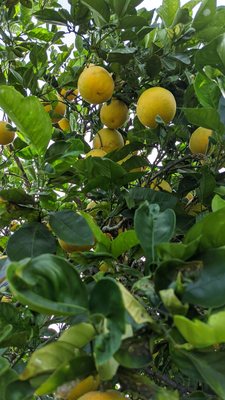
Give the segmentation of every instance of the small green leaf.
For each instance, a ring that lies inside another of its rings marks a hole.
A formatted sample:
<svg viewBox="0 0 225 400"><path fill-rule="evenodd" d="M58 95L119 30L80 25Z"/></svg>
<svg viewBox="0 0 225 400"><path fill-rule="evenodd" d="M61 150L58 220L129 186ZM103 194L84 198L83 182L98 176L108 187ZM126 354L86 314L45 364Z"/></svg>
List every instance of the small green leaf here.
<svg viewBox="0 0 225 400"><path fill-rule="evenodd" d="M160 259L164 261L172 260L175 259L180 260L184 260L184 261L192 257L195 253L198 247L199 242L200 238L196 238L196 239L189 243L185 244L181 242L177 243L161 243L157 245L157 254Z"/></svg>
<svg viewBox="0 0 225 400"><path fill-rule="evenodd" d="M111 250L114 257L119 257L119 256L138 244L139 244L139 239L138 239L135 231L133 230L129 230L119 234L112 242L111 245Z"/></svg>
<svg viewBox="0 0 225 400"><path fill-rule="evenodd" d="M225 207L225 200L221 198L217 193L213 198L212 201L211 208L212 206L212 211L215 212Z"/></svg>
<svg viewBox="0 0 225 400"><path fill-rule="evenodd" d="M151 356L149 348L149 344L145 337L141 338L142 337L131 337L133 338L128 338L123 341L121 346L119 350L115 353L115 358L119 363L122 367L129 368L142 368L148 365L151 360Z"/></svg>
<svg viewBox="0 0 225 400"><path fill-rule="evenodd" d="M0 107L6 112L8 116L15 124L18 130L21 132L25 139L33 148L38 154L43 154L45 151L52 135L52 126L50 118L38 98L34 96L25 97L13 87L4 85L0 87Z"/></svg>
<svg viewBox="0 0 225 400"><path fill-rule="evenodd" d="M6 251L9 258L13 261L18 261L27 257L35 257L46 253L50 253L54 254L56 251L56 242L53 236L46 227L42 224L37 222L26 224L20 228L10 237L8 242Z"/></svg>
<svg viewBox="0 0 225 400"><path fill-rule="evenodd" d="M188 304L181 304L183 303L179 300L174 291L174 289L170 288L169 289L161 290L159 293L161 298L164 305L168 310L171 314L186 314L188 310Z"/></svg>

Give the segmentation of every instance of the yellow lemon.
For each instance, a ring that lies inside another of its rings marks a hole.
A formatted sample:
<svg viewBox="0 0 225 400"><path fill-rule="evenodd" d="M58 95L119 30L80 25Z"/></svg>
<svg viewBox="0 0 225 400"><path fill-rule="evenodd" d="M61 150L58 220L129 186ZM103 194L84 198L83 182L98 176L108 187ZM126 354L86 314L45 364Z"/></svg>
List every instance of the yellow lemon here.
<svg viewBox="0 0 225 400"><path fill-rule="evenodd" d="M69 101L72 101L77 97L78 93L78 89L73 89L75 90L70 89L67 89L63 88L60 93L61 95Z"/></svg>
<svg viewBox="0 0 225 400"><path fill-rule="evenodd" d="M137 116L141 123L145 126L152 128L156 128L158 124L155 120L156 116L160 116L164 123L168 124L174 118L176 111L176 102L174 97L172 93L168 90L164 88L160 87L155 87L145 90L138 99L136 113L137 111Z"/></svg>
<svg viewBox="0 0 225 400"><path fill-rule="evenodd" d="M70 130L70 126L69 121L68 119L64 117L65 118L60 119L58 122L58 124L61 130L66 131L66 132Z"/></svg>
<svg viewBox="0 0 225 400"><path fill-rule="evenodd" d="M60 245L63 250L69 253L76 252L88 251L94 246L92 245L83 245L77 246L79 245L70 244L60 239L58 239L58 241Z"/></svg>
<svg viewBox="0 0 225 400"><path fill-rule="evenodd" d="M93 376L91 375L86 378L82 380L68 393L67 400L76 400L86 393L98 389L100 382L99 376Z"/></svg>
<svg viewBox="0 0 225 400"><path fill-rule="evenodd" d="M154 179L151 183L150 188L155 190L156 191L163 190L171 193L172 191L172 189L169 183L165 180L160 180Z"/></svg>
<svg viewBox="0 0 225 400"><path fill-rule="evenodd" d="M190 150L192 154L206 154L208 149L209 141L209 137L212 135L213 131L209 129L201 127L199 127L193 132L190 138L189 145Z"/></svg>
<svg viewBox="0 0 225 400"><path fill-rule="evenodd" d="M98 148L100 149L93 149L88 152L85 157L87 158L91 156L92 157L103 157L107 154L106 151L102 150L104 149Z"/></svg>
<svg viewBox="0 0 225 400"><path fill-rule="evenodd" d="M15 137L15 133L11 126L5 121L0 121L0 145L7 145L13 142L13 141Z"/></svg>
<svg viewBox="0 0 225 400"><path fill-rule="evenodd" d="M53 110L52 111L52 119L53 123L55 123L59 121L64 115L66 111L66 104L64 103L64 99L58 93L57 95L58 101L55 100L52 105Z"/></svg>
<svg viewBox="0 0 225 400"><path fill-rule="evenodd" d="M125 399L125 398L120 392L113 390L111 391L102 392L98 391L92 391L85 394L78 399L80 400L114 400Z"/></svg>
<svg viewBox="0 0 225 400"><path fill-rule="evenodd" d="M114 82L111 75L105 68L99 66L91 65L87 68L85 68L79 77L78 82L78 88L79 92L83 99L89 103L94 104L99 104L109 100L112 96L114 89Z"/></svg>
<svg viewBox="0 0 225 400"><path fill-rule="evenodd" d="M112 99L112 100L109 104L105 103L101 108L100 113L100 119L102 123L106 126L111 129L116 129L121 127L127 121L128 117L128 112L129 112L128 108L126 104L120 100L116 99Z"/></svg>
<svg viewBox="0 0 225 400"><path fill-rule="evenodd" d="M108 128L104 128L100 130L99 130L95 136L93 140L93 145L95 149L101 149L108 153L114 150L122 148L124 145L124 141L122 135L117 130L113 130Z"/></svg>

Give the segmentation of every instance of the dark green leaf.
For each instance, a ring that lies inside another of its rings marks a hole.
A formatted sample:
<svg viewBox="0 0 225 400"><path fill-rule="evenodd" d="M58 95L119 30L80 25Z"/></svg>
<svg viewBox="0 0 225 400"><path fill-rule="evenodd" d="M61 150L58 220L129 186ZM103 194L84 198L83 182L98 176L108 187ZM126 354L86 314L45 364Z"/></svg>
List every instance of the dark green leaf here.
<svg viewBox="0 0 225 400"><path fill-rule="evenodd" d="M220 70L223 73L225 73L225 65L224 50L225 34L221 34L213 40L208 44L204 46L196 52L195 59L195 63L197 68L200 72L204 74L204 67L207 66L211 66L215 68Z"/></svg>
<svg viewBox="0 0 225 400"><path fill-rule="evenodd" d="M115 358L119 363L122 366L126 368L142 368L148 365L151 359L151 355L149 349L149 344L146 338L137 337L133 337L124 340L119 350L115 353Z"/></svg>
<svg viewBox="0 0 225 400"><path fill-rule="evenodd" d="M177 12L180 7L180 1L178 0L163 0L162 4L157 10L157 12L162 19L165 25L165 26L169 27L173 22L175 16Z"/></svg>
<svg viewBox="0 0 225 400"><path fill-rule="evenodd" d="M185 115L189 122L192 124L217 131L220 133L225 131L225 128L220 119L219 113L218 113L216 109L212 108L183 108L184 112Z"/></svg>
<svg viewBox="0 0 225 400"><path fill-rule="evenodd" d="M32 222L34 223L25 224L14 233L10 238L7 245L7 254L9 258L13 261L18 261L24 258L29 257L35 257L47 253L52 253L52 254L56 252L56 242L53 236L46 227L42 224L37 222Z"/></svg>
<svg viewBox="0 0 225 400"><path fill-rule="evenodd" d="M131 0L123 0L125 1L117 0L110 0L110 4L114 11L117 15L119 17L121 17L126 14L128 8L130 3L131 3Z"/></svg>
<svg viewBox="0 0 225 400"><path fill-rule="evenodd" d="M60 13L60 12L53 9L44 8L44 9L34 13L34 15L37 19L42 21L45 22L54 24L59 25L67 25L67 20L64 15Z"/></svg>
<svg viewBox="0 0 225 400"><path fill-rule="evenodd" d="M109 22L110 16L110 10L108 5L106 1L104 0L81 0L81 3L88 7L88 8L98 16L98 18L105 23Z"/></svg>
<svg viewBox="0 0 225 400"><path fill-rule="evenodd" d="M217 84L206 76L200 73L198 73L195 78L194 85L195 92L201 105L206 108L217 108L220 95L220 90ZM223 122L222 118L222 114L220 114L220 118L221 122Z"/></svg>
<svg viewBox="0 0 225 400"><path fill-rule="evenodd" d="M25 319L20 313L12 304L6 303L0 303L0 341L1 347L14 346L19 347L23 346L30 337L32 331L30 325L30 321Z"/></svg>
<svg viewBox="0 0 225 400"><path fill-rule="evenodd" d="M214 16L216 12L216 0L203 0L201 5L198 10L193 21L193 26L197 31L200 30L210 24L210 23Z"/></svg>

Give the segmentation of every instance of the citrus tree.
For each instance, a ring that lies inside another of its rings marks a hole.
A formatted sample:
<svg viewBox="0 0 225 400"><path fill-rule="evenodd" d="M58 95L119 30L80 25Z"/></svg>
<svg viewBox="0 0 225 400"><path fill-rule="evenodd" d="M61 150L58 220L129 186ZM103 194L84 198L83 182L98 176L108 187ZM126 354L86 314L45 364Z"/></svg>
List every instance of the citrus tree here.
<svg viewBox="0 0 225 400"><path fill-rule="evenodd" d="M0 5L0 142L1 146L0 173L2 182L0 192L0 399L5 400L47 400L56 399L109 400L122 398L166 400L183 399L225 399L225 185L224 177L225 155L225 6L218 7L215 0L191 0L181 6L179 0L164 0L158 9L148 10L141 6L142 0L68 0L68 9L63 9L55 0L1 0Z"/></svg>

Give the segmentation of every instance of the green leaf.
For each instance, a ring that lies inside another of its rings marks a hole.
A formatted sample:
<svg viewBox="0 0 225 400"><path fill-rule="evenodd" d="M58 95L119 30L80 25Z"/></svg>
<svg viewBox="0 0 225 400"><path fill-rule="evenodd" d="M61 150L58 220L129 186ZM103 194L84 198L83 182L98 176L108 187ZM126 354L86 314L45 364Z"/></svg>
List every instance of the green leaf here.
<svg viewBox="0 0 225 400"><path fill-rule="evenodd" d="M30 338L32 333L32 329L30 325L30 320L24 318L22 314L11 304L7 303L0 303L0 341L1 347L13 346L16 347L22 347Z"/></svg>
<svg viewBox="0 0 225 400"><path fill-rule="evenodd" d="M0 88L0 107L5 111L8 116L15 124L18 130L21 132L25 139L33 148L38 154L43 154L45 151L52 135L52 126L50 118L38 98L34 96L25 97L11 86L2 85Z"/></svg>
<svg viewBox="0 0 225 400"><path fill-rule="evenodd" d="M42 224L37 222L32 222L34 223L25 224L14 233L9 239L6 250L9 258L13 261L18 261L27 257L35 257L46 253L50 253L54 254L56 251L56 242L53 236L46 227Z"/></svg>
<svg viewBox="0 0 225 400"><path fill-rule="evenodd" d="M225 289L225 271L224 267L225 253L225 247L220 247L222 248L212 249L204 253L202 257L203 268L202 269L199 276L196 281L187 285L184 292L183 300L191 303L201 305L204 307L219 307L224 305L225 303L224 293Z"/></svg>
<svg viewBox="0 0 225 400"><path fill-rule="evenodd" d="M174 291L174 289L170 288L169 289L161 290L159 293L163 303L166 308L172 314L186 314L188 310L188 304L181 304L183 303L179 300Z"/></svg>
<svg viewBox="0 0 225 400"><path fill-rule="evenodd" d="M107 320L107 326L105 330L96 337L94 347L95 357L97 365L101 365L108 361L120 347L122 336L125 330L125 310L121 293L116 282L110 278L104 278L96 283L90 297L90 310L92 314L100 314ZM110 298L109 302L105 301L106 298Z"/></svg>
<svg viewBox="0 0 225 400"><path fill-rule="evenodd" d="M60 343L60 341L68 343L72 345L77 348L81 348L83 347L91 341L94 337L96 333L95 329L94 328L90 323L82 322L72 326L66 330L62 334L58 340Z"/></svg>
<svg viewBox="0 0 225 400"><path fill-rule="evenodd" d="M220 70L224 75L225 71L225 61L224 52L225 34L221 34L213 40L208 44L198 50L195 55L195 64L197 69L203 74L205 73L204 71L204 67L207 66L211 66L215 68Z"/></svg>
<svg viewBox="0 0 225 400"><path fill-rule="evenodd" d="M145 337L131 337L123 340L122 344L119 350L115 353L115 358L122 367L129 368L143 368L149 364L151 360L151 356L149 348L149 344Z"/></svg>
<svg viewBox="0 0 225 400"><path fill-rule="evenodd" d="M168 208L175 208L175 206L177 202L177 198L171 194L166 192L156 191L151 189L139 187L138 187L127 190L124 194L128 207L130 208L135 206L138 205L146 200L151 204L158 204L160 208L161 212L167 209Z"/></svg>
<svg viewBox="0 0 225 400"><path fill-rule="evenodd" d="M213 198L212 201L211 207L213 212L215 212L225 207L225 200L221 198L217 193Z"/></svg>
<svg viewBox="0 0 225 400"><path fill-rule="evenodd" d="M174 233L176 221L174 210L168 209L162 212L159 211L159 206L153 204L151 205L146 201L136 210L134 220L134 225L137 236L144 251L146 255L149 260L154 260L155 258L154 251L155 245L161 242L165 242L170 240Z"/></svg>
<svg viewBox="0 0 225 400"><path fill-rule="evenodd" d="M225 245L225 238L223 233L225 228L225 215L223 209L220 209L215 212L206 215L203 219L199 221L190 228L186 235L184 239L185 244L189 243L193 241L197 238L200 237L198 249L202 252L208 249L220 247Z"/></svg>
<svg viewBox="0 0 225 400"><path fill-rule="evenodd" d="M111 247L111 240L104 234L96 223L93 217L85 212L81 212L82 217L83 216L92 232L98 244L102 244L106 249L108 251L110 251Z"/></svg>
<svg viewBox="0 0 225 400"><path fill-rule="evenodd" d="M173 259L182 260L187 260L193 256L197 250L200 238L196 238L196 239L189 243L185 244L181 242L177 243L161 243L157 245L157 254L160 259L164 261L173 260Z"/></svg>
<svg viewBox="0 0 225 400"><path fill-rule="evenodd" d="M112 242L111 245L111 250L114 257L119 257L119 256L138 244L139 244L139 239L138 239L135 231L133 230L129 230L119 234Z"/></svg>
<svg viewBox="0 0 225 400"><path fill-rule="evenodd" d="M217 84L206 76L200 73L197 73L194 83L194 86L195 92L201 105L206 108L217 108L220 96L221 95L220 90Z"/></svg>
<svg viewBox="0 0 225 400"><path fill-rule="evenodd" d="M166 27L169 27L173 22L175 16L177 12L180 7L180 1L178 0L163 0L162 4L157 10L157 12L162 19Z"/></svg>
<svg viewBox="0 0 225 400"><path fill-rule="evenodd" d="M9 202L22 205L32 205L34 204L34 200L32 196L28 195L23 189L19 188L8 188L10 189L6 189L0 190L0 197Z"/></svg>
<svg viewBox="0 0 225 400"><path fill-rule="evenodd" d="M88 224L83 216L73 211L67 210L59 211L50 215L49 223L54 232L57 236L60 239L71 245L76 245L80 246L85 245L94 245L95 241L93 234Z"/></svg>
<svg viewBox="0 0 225 400"><path fill-rule="evenodd" d="M67 20L65 16L59 11L57 11L53 9L44 8L43 10L38 11L33 14L35 18L36 18L41 21L58 25L67 25Z"/></svg>
<svg viewBox="0 0 225 400"><path fill-rule="evenodd" d="M131 316L136 323L139 324L147 323L154 324L153 320L147 311L144 307L121 283L117 282L118 287L119 286L123 300L124 305L127 311Z"/></svg>
<svg viewBox="0 0 225 400"><path fill-rule="evenodd" d="M188 121L192 124L217 131L220 133L220 132L224 132L225 129L223 124L221 123L219 114L217 110L213 108L183 108L184 113Z"/></svg>
<svg viewBox="0 0 225 400"><path fill-rule="evenodd" d="M214 344L225 343L225 311L221 311L211 315L208 319L207 323L201 321L197 319L195 319L192 321L185 317L180 315L174 315L174 324L188 343L192 345L197 348L201 348L208 347Z"/></svg>
<svg viewBox="0 0 225 400"><path fill-rule="evenodd" d="M129 16L131 15L126 15L128 16L124 16L119 22L119 28L122 29L127 29L137 27L141 28L146 25L147 25L147 20L143 17L135 15ZM129 48L125 48L124 51L127 50L129 50ZM137 50L136 48L135 50Z"/></svg>
<svg viewBox="0 0 225 400"><path fill-rule="evenodd" d="M118 17L121 17L126 14L128 8L131 2L131 0L123 0L125 1L117 0L110 0L110 4L114 11Z"/></svg>
<svg viewBox="0 0 225 400"><path fill-rule="evenodd" d="M33 400L34 389L29 382L22 382L18 380L16 380L16 376L15 375L13 379L13 376L15 372L12 370L10 371L11 375L11 379L7 375L7 379L11 380L9 384L8 382L6 388L5 393L5 400Z"/></svg>
<svg viewBox="0 0 225 400"><path fill-rule="evenodd" d="M197 370L200 375L205 382L221 399L225 400L225 383L224 379L225 367L225 359L223 351L219 352L189 352L182 350L181 354L189 360L192 364L193 368Z"/></svg>
<svg viewBox="0 0 225 400"><path fill-rule="evenodd" d="M95 13L100 20L104 23L105 23L109 22L110 16L110 10L108 5L106 1L104 0L81 0L81 3L88 7L91 11Z"/></svg>
<svg viewBox="0 0 225 400"><path fill-rule="evenodd" d="M216 12L216 0L203 0L197 12L193 21L192 25L197 31L200 30L206 26L209 25L214 16Z"/></svg>
<svg viewBox="0 0 225 400"><path fill-rule="evenodd" d="M85 314L87 307L87 295L85 286L78 273L71 264L64 259L50 254L46 254L32 259L26 259L20 262L11 263L8 267L7 272L7 278L9 282L10 289L14 296L23 304L28 305L31 309L45 314L68 315Z"/></svg>

